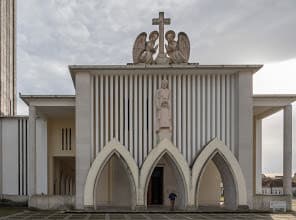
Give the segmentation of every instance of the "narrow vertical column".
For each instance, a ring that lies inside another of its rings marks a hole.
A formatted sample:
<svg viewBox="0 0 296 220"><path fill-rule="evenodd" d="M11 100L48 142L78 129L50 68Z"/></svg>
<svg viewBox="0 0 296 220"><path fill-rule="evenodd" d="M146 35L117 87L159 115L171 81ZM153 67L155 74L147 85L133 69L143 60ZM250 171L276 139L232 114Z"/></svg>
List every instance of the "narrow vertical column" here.
<svg viewBox="0 0 296 220"><path fill-rule="evenodd" d="M176 125L177 121L176 112L177 114L176 107L177 96L176 89L177 91L176 84L176 80L177 82L176 75L173 75L172 80L172 87L173 93L172 98L173 102L172 100L173 116L173 142L176 146L177 144L177 138Z"/></svg>
<svg viewBox="0 0 296 220"><path fill-rule="evenodd" d="M178 114L177 127L177 139L178 145L177 145L180 150L181 150L182 142L182 124L181 126L182 120L182 101L181 96L182 98L181 92L182 88L181 83L181 75L178 75L177 78L177 91L178 89L177 96L177 105L178 109L177 114Z"/></svg>
<svg viewBox="0 0 296 220"><path fill-rule="evenodd" d="M123 140L120 140L119 133L119 105L118 107L119 103L118 101L119 97L118 90L119 85L118 82L118 78L119 78L117 74L114 78L114 84L113 84L115 88L114 89L114 103L115 101L114 107L114 111L115 115L114 120L115 123L114 128L115 129L114 136L115 136L117 140L121 142Z"/></svg>
<svg viewBox="0 0 296 220"><path fill-rule="evenodd" d="M147 113L147 100L148 102L147 95L147 91L148 77L149 76L145 75L143 77L143 105L144 111L143 109L144 114L143 119L143 159L147 156L148 152L148 131L147 126L148 128Z"/></svg>
<svg viewBox="0 0 296 220"><path fill-rule="evenodd" d="M187 92L186 85L187 75L182 75L182 85L181 89L182 95L182 115L181 113L182 119L182 140L181 151L184 156L185 157L186 157L187 143L186 145L187 141L186 136L187 136L186 132L187 120L187 100Z"/></svg>
<svg viewBox="0 0 296 220"><path fill-rule="evenodd" d="M95 139L96 141L95 146L95 150L94 159L99 151L100 141L100 127L99 122L100 124L99 113L99 107L100 103L99 103L101 98L100 94L99 85L99 76L95 76L95 109L94 108L95 114Z"/></svg>
<svg viewBox="0 0 296 220"><path fill-rule="evenodd" d="M19 149L18 158L19 164L18 169L19 167L19 178L23 180L21 180L19 182L19 195L24 195L24 186L23 181L24 174L23 169L24 165L24 161L23 140L23 132L24 128L23 123L24 125L24 120L20 119L18 121L18 151ZM2 159L1 161L3 161L3 159L1 157L0 159Z"/></svg>
<svg viewBox="0 0 296 220"><path fill-rule="evenodd" d="M114 130L114 77L112 74L110 77L110 98L109 96L110 104L110 110L109 108L110 116L110 141L115 137Z"/></svg>
<svg viewBox="0 0 296 220"><path fill-rule="evenodd" d="M120 126L119 125L120 129L120 137L119 139L122 144L124 144L124 111L125 113L124 108L124 95L123 82L123 78L124 76L122 75L120 76L119 77L119 82L120 86L119 90L120 88L119 96L120 100L119 105L120 105L119 110L120 108L119 113L120 114L119 116L120 120L119 118L120 124L119 122Z"/></svg>
<svg viewBox="0 0 296 220"><path fill-rule="evenodd" d="M221 101L220 112L221 122L220 127L221 137L222 141L226 144L226 122L225 118L226 114L225 109L226 111L225 104L225 75L222 75L221 78L221 85L220 89Z"/></svg>
<svg viewBox="0 0 296 220"><path fill-rule="evenodd" d="M211 139L217 136L216 133L216 75L212 75L211 80Z"/></svg>
<svg viewBox="0 0 296 220"><path fill-rule="evenodd" d="M201 78L201 107L201 130L200 128L201 136L201 144L200 148L201 148L205 145L206 141L206 84L205 77L207 76L202 75Z"/></svg>
<svg viewBox="0 0 296 220"><path fill-rule="evenodd" d="M143 92L142 75L139 75L138 84L138 155L139 165L143 164L142 163L143 142L143 132L144 130L143 125L143 114L142 116L143 110L143 95L142 97Z"/></svg>
<svg viewBox="0 0 296 220"><path fill-rule="evenodd" d="M205 126L206 132L206 140L205 145L209 140L210 142L211 136L211 77L212 79L211 75L207 75L206 78L206 128Z"/></svg>
<svg viewBox="0 0 296 220"><path fill-rule="evenodd" d="M284 136L283 145L284 149L283 150L283 189L284 195L292 195L292 106L291 104L284 107L284 119L283 124L284 129L283 138Z"/></svg>
<svg viewBox="0 0 296 220"><path fill-rule="evenodd" d="M196 129L196 98L197 94L196 87L196 75L193 75L192 78L192 91L191 89L192 97L192 139L192 154L190 155L190 159L191 161L195 158L197 145L196 142L197 138Z"/></svg>
<svg viewBox="0 0 296 220"><path fill-rule="evenodd" d="M216 78L216 95L215 93L216 99L216 106L215 104L216 110L216 134L217 138L221 140L221 136L220 127L221 123L221 119L220 115L221 117L220 108L221 104L220 87L220 80L221 76L218 74Z"/></svg>
<svg viewBox="0 0 296 220"><path fill-rule="evenodd" d="M96 110L100 112L100 146L99 151L103 148L104 144L104 120L106 120L106 118L104 119L104 88L104 77L102 74L100 77L100 108ZM106 94L106 91L105 92Z"/></svg>
<svg viewBox="0 0 296 220"><path fill-rule="evenodd" d="M129 115L128 117L129 111L128 113L129 105L129 96L128 98L129 92L128 79L129 79L127 75L125 75L124 78L124 115L125 113L124 120L124 126L125 144L124 142L125 147L129 147L128 135L129 135L128 131L129 131L128 125L129 121Z"/></svg>
<svg viewBox="0 0 296 220"><path fill-rule="evenodd" d="M110 101L109 96L109 77L107 74L105 77L105 143L106 145L109 141L109 129L110 127L109 120L110 122L109 117L109 99Z"/></svg>
<svg viewBox="0 0 296 220"><path fill-rule="evenodd" d="M75 198L76 208L81 210L84 206L84 190L85 182L90 167L91 161L90 154L91 156L91 101L91 77L89 73L76 73L76 193Z"/></svg>
<svg viewBox="0 0 296 220"><path fill-rule="evenodd" d="M153 88L152 91L153 97L152 95L153 99L152 101L153 107L152 111L153 113L153 127L152 125L153 131L153 148L157 145L157 141L156 128L155 121L156 123L155 112L156 114L155 105L155 99L156 91L158 88L158 83L157 85L158 77L157 75L154 75L152 79L153 86L151 87Z"/></svg>
<svg viewBox="0 0 296 220"><path fill-rule="evenodd" d="M170 108L171 116L171 127L172 125L171 129L170 134L171 132L171 140L174 144L173 139L174 139L173 126L173 101L174 103L173 96L174 93L173 88L173 84L172 79L173 75L169 74L170 75L166 75L166 77L168 81L168 87L170 91L171 94L170 94L171 110Z"/></svg>
<svg viewBox="0 0 296 220"><path fill-rule="evenodd" d="M256 155L256 194L262 194L262 119L254 119L255 127L255 137Z"/></svg>
<svg viewBox="0 0 296 220"><path fill-rule="evenodd" d="M138 165L139 165L138 160L138 146L139 148L138 139L139 132L138 129L138 112L139 114L138 105L138 77L136 74L134 77L134 111L134 129L133 133L134 141L134 157Z"/></svg>
<svg viewBox="0 0 296 220"><path fill-rule="evenodd" d="M231 150L234 154L235 150L235 120L236 122L235 115L235 99L236 95L235 88L235 77L233 74L231 77L231 146Z"/></svg>
<svg viewBox="0 0 296 220"><path fill-rule="evenodd" d="M196 147L196 151L198 151L201 147L201 93L200 80L200 76L199 74L196 78L196 92L197 90L196 101L197 110L196 112L197 116L197 120L196 125L197 123L196 140L197 145Z"/></svg>
<svg viewBox="0 0 296 220"><path fill-rule="evenodd" d="M44 118L38 118L36 121L36 191L35 189L36 194L47 194L48 192L48 187L47 183L48 175L48 164L47 159L48 161L48 157L47 148L48 150L47 141L47 120ZM22 126L20 132L24 129L23 123L22 121Z"/></svg>
<svg viewBox="0 0 296 220"><path fill-rule="evenodd" d="M149 128L148 135L148 152L146 153L149 153L153 146L153 141L152 143L153 137L152 139L153 134L153 130L154 128L152 127L153 115L153 105L152 101L153 97L152 84L153 83L152 79L152 75L149 75L148 77L149 81L148 90L148 120L148 130Z"/></svg>
<svg viewBox="0 0 296 220"><path fill-rule="evenodd" d="M253 154L253 109L252 100L253 102L252 93L252 72L241 72L237 74L237 84L236 89L237 97L237 101L236 105L237 109L237 121L235 130L237 131L237 140L236 145L238 149L237 156L240 165L245 178L247 191L248 204L251 209L253 204L254 182L253 165L252 161L254 161ZM225 111L222 107L221 111Z"/></svg>
<svg viewBox="0 0 296 220"><path fill-rule="evenodd" d="M191 75L188 75L187 78L187 113L187 144L183 147L187 148L187 153L186 158L189 163L191 163L191 156L192 143L192 138L191 131L192 133L191 124L192 120L191 111L191 103L192 105L191 98Z"/></svg>
<svg viewBox="0 0 296 220"><path fill-rule="evenodd" d="M134 155L133 152L134 145L133 138L134 133L133 118L133 103L134 101L133 96L134 92L133 87L133 75L130 75L129 78L129 151L130 151L132 155Z"/></svg>
<svg viewBox="0 0 296 220"><path fill-rule="evenodd" d="M28 149L28 174L29 176L28 181L29 185L28 194L30 195L34 195L36 192L36 107L30 105L29 108L29 122L28 120L29 126L29 130Z"/></svg>
<svg viewBox="0 0 296 220"><path fill-rule="evenodd" d="M91 109L90 113L91 121L91 128L90 132L91 138L91 144L92 148L90 152L91 160L93 161L95 157L95 150L96 146L95 141L95 121L94 109L95 105L94 96L95 91L94 90L95 85L94 84L95 77L92 76L90 80L90 91L91 89L90 96L91 100L90 105L90 109ZM65 148L67 151L68 147L68 142L67 133L65 133L66 137L65 138ZM68 130L64 131L67 132L67 131Z"/></svg>
<svg viewBox="0 0 296 220"><path fill-rule="evenodd" d="M226 99L225 103L226 107L225 106L226 114L226 122L225 120L226 126L226 140L225 142L228 147L232 147L230 145L230 141L231 135L230 131L231 123L230 125L231 119L231 110L230 101L231 97L230 92L231 87L230 82L230 75L227 75L226 78L225 83L226 81L226 88L225 86L226 91L225 92L226 95L225 99Z"/></svg>

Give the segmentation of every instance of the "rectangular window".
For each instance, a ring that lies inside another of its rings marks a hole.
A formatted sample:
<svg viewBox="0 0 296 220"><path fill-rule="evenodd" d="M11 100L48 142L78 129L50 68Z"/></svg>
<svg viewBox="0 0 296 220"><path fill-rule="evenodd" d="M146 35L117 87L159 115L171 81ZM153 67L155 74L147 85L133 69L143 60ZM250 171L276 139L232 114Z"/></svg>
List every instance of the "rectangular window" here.
<svg viewBox="0 0 296 220"><path fill-rule="evenodd" d="M72 129L70 128L62 128L61 131L61 150L64 151L71 151L72 149L72 145L71 147L72 141Z"/></svg>

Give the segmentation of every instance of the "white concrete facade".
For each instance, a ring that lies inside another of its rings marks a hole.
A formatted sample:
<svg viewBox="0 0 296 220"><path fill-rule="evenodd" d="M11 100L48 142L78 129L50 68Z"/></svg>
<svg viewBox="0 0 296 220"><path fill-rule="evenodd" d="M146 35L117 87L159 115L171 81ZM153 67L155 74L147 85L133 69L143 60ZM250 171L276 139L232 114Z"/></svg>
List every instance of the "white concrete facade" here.
<svg viewBox="0 0 296 220"><path fill-rule="evenodd" d="M23 119L13 118L1 118L1 157L19 155L18 163L25 165L14 166L15 161L3 160L0 167L1 177L1 194L28 195L42 203L40 194L48 195L52 202L56 196L75 196L75 209L99 209L108 207L127 208L135 210L143 210L151 207L151 183L154 170L160 166L163 170L163 181L161 206L169 206L168 194L175 191L178 195L176 205L178 209L194 210L204 206L221 206L228 209L253 208L253 201L258 209L258 194L262 192L259 186L261 179L261 119L281 109L285 109L284 125L285 190L287 197L292 193L289 188L291 168L291 126L289 122L292 113L289 104L296 100L296 96L254 96L252 92L252 75L262 66L237 65L223 66L189 65L138 65L116 66L69 66L76 91L76 96L20 96L29 105L29 116ZM155 128L155 92L160 86L162 79L167 79L171 92L172 114L172 140L166 139L157 144ZM7 181L16 177L21 180L8 186ZM14 139L11 131L19 128L18 139ZM221 184L223 186L224 204L220 205ZM204 187L206 180L211 181L211 188ZM7 166L12 167L12 174L6 172ZM16 147L7 148L7 142ZM260 197L261 201L268 200Z"/></svg>
<svg viewBox="0 0 296 220"><path fill-rule="evenodd" d="M172 96L173 130L172 141L186 162L191 165L205 145L214 138L222 140L239 162L240 166L246 166L241 170L247 178L246 186L248 198L248 203L242 204L236 201L233 207L239 204L251 206L253 191L253 164L248 162L253 158L252 148L246 146L252 146L252 116L252 74L261 66L231 66L225 67L180 65L173 68L165 66L148 67L144 66L71 66L70 70L77 90L88 88L89 95L94 103L88 105L91 109L91 119L94 123L90 125L91 129L89 143L93 143L90 151L91 161L104 147L112 138L117 139L122 145L126 147L139 167L144 167L143 161L148 160L156 145L156 139L154 127L154 97L155 91L159 88L162 79L168 79L169 87L176 96ZM84 84L80 86L79 77L86 75L88 72L89 87ZM188 198L186 206L195 206L194 199ZM145 207L147 200L144 193L143 201L139 201L139 205ZM77 207L83 208L82 204L78 205L76 200ZM239 159L239 154L246 155ZM76 185L76 190L83 185ZM76 100L80 99L77 93ZM103 112L101 106L104 106Z"/></svg>

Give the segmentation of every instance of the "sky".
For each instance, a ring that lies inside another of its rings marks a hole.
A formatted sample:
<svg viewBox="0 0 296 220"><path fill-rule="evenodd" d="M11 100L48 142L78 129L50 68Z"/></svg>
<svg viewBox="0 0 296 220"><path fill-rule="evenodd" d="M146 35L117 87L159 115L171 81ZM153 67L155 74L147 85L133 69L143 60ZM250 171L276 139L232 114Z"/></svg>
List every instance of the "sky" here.
<svg viewBox="0 0 296 220"><path fill-rule="evenodd" d="M124 64L132 62L132 47L135 39L139 33L157 30L157 26L151 25L151 19L158 16L159 11L165 11L165 17L171 18L171 25L165 27L166 30L185 31L189 37L191 45L191 53L189 62L204 64L264 64L263 68L254 75L254 93L268 94L279 93L296 93L296 0L290 0L197 0L155 0L151 1L127 0L17 0L17 72L18 92L25 94L74 94L74 89L68 69L68 65L75 64ZM282 173L282 111L263 120L263 173ZM293 103L293 136L293 169L296 173L296 104ZM18 100L18 114L27 114L26 105Z"/></svg>

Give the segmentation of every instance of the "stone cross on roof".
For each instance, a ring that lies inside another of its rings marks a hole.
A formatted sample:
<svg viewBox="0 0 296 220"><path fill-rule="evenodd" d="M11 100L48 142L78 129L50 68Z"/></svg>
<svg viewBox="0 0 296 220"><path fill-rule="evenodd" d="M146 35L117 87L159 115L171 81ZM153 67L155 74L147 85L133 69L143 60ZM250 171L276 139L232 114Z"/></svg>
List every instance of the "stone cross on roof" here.
<svg viewBox="0 0 296 220"><path fill-rule="evenodd" d="M159 12L159 18L153 18L152 21L152 25L158 25L159 27L159 53L157 59L161 59L165 58L164 47L164 25L169 25L171 21L170 18L165 18L164 16L164 12Z"/></svg>
<svg viewBox="0 0 296 220"><path fill-rule="evenodd" d="M159 25L159 31L153 31L149 34L148 41L147 38L148 34L145 32L140 33L137 37L134 43L133 48L133 64L148 64L152 65L157 64L187 64L189 59L190 51L190 44L188 36L183 32L179 32L177 40L175 38L176 34L172 29L164 33L164 25L169 25L171 22L170 18L164 18L164 12L159 12L159 18L152 18L152 25ZM158 40L159 45L155 45L157 40ZM165 39L168 42L165 46ZM157 55L155 60L155 57L156 53Z"/></svg>

